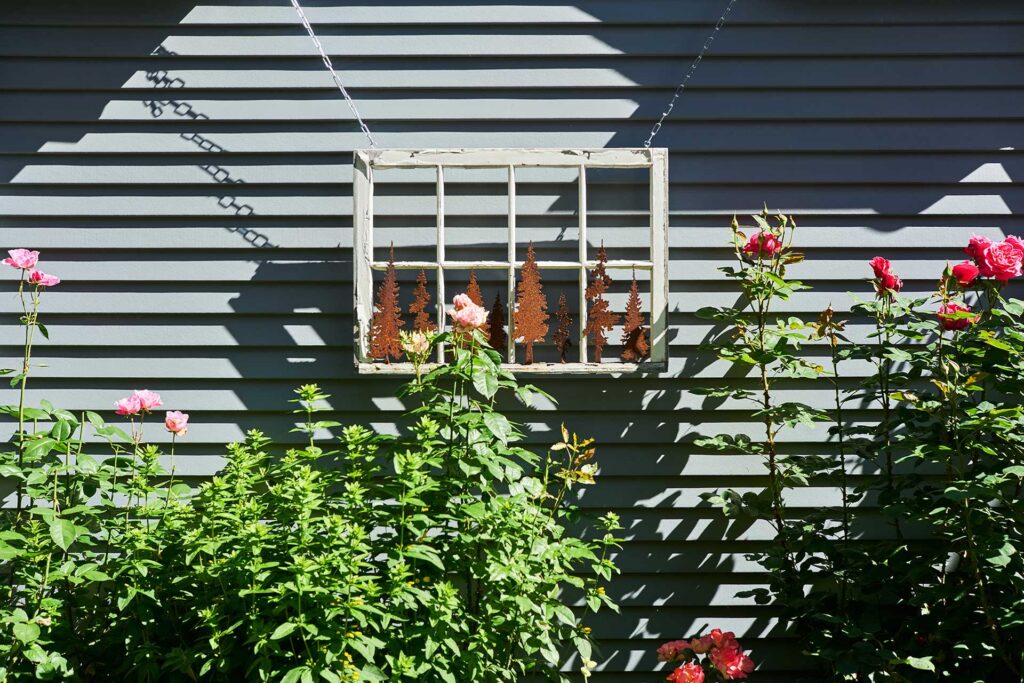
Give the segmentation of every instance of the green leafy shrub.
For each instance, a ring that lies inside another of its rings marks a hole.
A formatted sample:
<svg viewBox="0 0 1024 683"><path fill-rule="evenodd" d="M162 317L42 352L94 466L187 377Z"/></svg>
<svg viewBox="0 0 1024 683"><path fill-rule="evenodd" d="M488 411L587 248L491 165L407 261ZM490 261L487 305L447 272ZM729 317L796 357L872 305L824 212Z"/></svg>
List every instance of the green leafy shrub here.
<svg viewBox="0 0 1024 683"><path fill-rule="evenodd" d="M260 431L249 431L245 443L229 445L225 469L195 492L175 478L173 440L186 434L188 416L172 410L164 422L172 437L170 472L163 470L160 449L144 443L143 424L162 399L145 389L117 403L118 413L131 421L130 435L93 412L77 416L44 402L38 408L25 404L34 335L48 333L37 317L42 294L56 279L34 282L25 268L20 288L26 333L23 367L8 372L20 396L20 404L0 409L19 422L10 451L0 454L0 475L14 489L15 507L0 510L0 567L4 581L0 617L0 681L45 680L364 681L414 679L425 681L511 681L532 672L552 680L566 680L558 668L569 649L576 652L585 678L593 667L590 629L583 624L581 611L616 608L603 587L617 570L607 554L617 546L618 519L611 513L595 521L595 539L585 541L569 531L581 523L570 492L595 482L594 444L562 429L561 440L539 455L521 444L522 430L495 407L506 395L528 405L544 392L517 383L474 325L444 336L455 348L450 364L427 369L425 356L441 338L407 336L403 341L417 375L402 393L412 406L398 436L378 434L357 425L344 426L334 445L314 438L343 425L317 417L327 396L315 384L300 387L294 400L305 445L280 453Z"/></svg>

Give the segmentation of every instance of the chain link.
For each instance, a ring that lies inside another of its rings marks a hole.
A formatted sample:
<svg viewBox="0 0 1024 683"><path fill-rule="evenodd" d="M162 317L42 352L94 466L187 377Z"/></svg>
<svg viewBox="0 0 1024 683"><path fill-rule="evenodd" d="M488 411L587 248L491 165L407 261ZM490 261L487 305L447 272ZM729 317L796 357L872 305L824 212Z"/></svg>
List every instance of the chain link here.
<svg viewBox="0 0 1024 683"><path fill-rule="evenodd" d="M652 128L647 139L644 144L645 149L650 147L655 137L660 131L666 118L671 114L678 99L695 71L710 48L718 33L726 22L736 0L730 0L711 33L705 41L701 49L689 68L682 81L676 88L667 106L656 123Z"/></svg>
<svg viewBox="0 0 1024 683"><path fill-rule="evenodd" d="M375 148L376 144L371 132L359 113L355 103L347 91L305 14L298 0L290 0L302 23L319 53L324 64L330 72L336 84L354 115L362 131L368 139L371 148Z"/></svg>

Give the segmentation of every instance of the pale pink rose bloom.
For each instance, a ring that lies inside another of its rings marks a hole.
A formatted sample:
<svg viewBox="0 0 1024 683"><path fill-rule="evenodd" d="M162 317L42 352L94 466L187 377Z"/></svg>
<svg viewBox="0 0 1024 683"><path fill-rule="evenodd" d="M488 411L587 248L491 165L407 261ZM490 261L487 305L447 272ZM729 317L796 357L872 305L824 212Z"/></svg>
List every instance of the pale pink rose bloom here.
<svg viewBox="0 0 1024 683"><path fill-rule="evenodd" d="M186 435L188 428L189 415L178 411L168 411L165 418L165 426L168 431L178 436L182 437Z"/></svg>
<svg viewBox="0 0 1024 683"><path fill-rule="evenodd" d="M456 310L460 310L469 306L474 305L473 301L468 295L464 293L456 294L453 300L453 305Z"/></svg>
<svg viewBox="0 0 1024 683"><path fill-rule="evenodd" d="M160 395L147 389L142 390L136 390L132 395L138 400L141 410L147 412L162 405L162 401Z"/></svg>
<svg viewBox="0 0 1024 683"><path fill-rule="evenodd" d="M119 415L137 415L142 409L139 399L136 395L133 395L128 397L121 399L116 402L116 413Z"/></svg>
<svg viewBox="0 0 1024 683"><path fill-rule="evenodd" d="M456 328L463 330L471 330L476 329L485 324L487 320L488 312L482 307L471 303L467 306L462 308L457 308L449 313Z"/></svg>
<svg viewBox="0 0 1024 683"><path fill-rule="evenodd" d="M45 287L51 287L61 283L61 279L56 276L47 274L38 270L32 270L28 279L29 283Z"/></svg>
<svg viewBox="0 0 1024 683"><path fill-rule="evenodd" d="M411 354L420 355L427 353L430 348L429 338L421 331L413 331L403 342L403 347L406 352Z"/></svg>
<svg viewBox="0 0 1024 683"><path fill-rule="evenodd" d="M8 251L10 257L3 259L3 263L15 268L27 270L33 268L38 261L39 256L39 252L25 249L13 249Z"/></svg>

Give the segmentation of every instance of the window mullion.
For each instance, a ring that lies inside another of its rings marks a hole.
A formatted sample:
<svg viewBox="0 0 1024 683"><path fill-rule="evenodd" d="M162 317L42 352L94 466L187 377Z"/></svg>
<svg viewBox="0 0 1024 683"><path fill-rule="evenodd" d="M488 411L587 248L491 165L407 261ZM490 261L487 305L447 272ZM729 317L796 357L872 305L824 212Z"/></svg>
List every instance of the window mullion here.
<svg viewBox="0 0 1024 683"><path fill-rule="evenodd" d="M578 195L578 251L579 269L578 273L579 331L578 338L579 362L587 363L587 336L586 332L587 312L586 308L587 262L588 253L587 238L587 200L586 165L579 165Z"/></svg>
<svg viewBox="0 0 1024 683"><path fill-rule="evenodd" d="M445 273L443 265L445 260L445 209L444 166L439 163L436 167L436 301L437 322L438 332L443 331L445 326ZM444 342L439 342L437 346L438 362L444 363Z"/></svg>
<svg viewBox="0 0 1024 683"><path fill-rule="evenodd" d="M516 190L515 169L514 165L508 165L508 228L507 232L508 242L508 269L507 320L508 330L506 356L508 363L516 363L515 350L514 313L515 309L516 257Z"/></svg>

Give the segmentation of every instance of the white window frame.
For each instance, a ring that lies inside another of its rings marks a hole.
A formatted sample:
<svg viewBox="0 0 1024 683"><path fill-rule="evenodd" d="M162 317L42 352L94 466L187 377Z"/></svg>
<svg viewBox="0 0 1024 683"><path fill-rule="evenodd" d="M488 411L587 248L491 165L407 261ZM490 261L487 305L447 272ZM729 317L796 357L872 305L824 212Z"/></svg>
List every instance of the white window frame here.
<svg viewBox="0 0 1024 683"><path fill-rule="evenodd" d="M357 150L354 154L353 216L354 306L355 361L359 373L412 374L411 363L375 361L368 356L368 337L374 301L373 271L387 269L388 262L374 260L374 169L434 169L436 181L436 259L432 261L395 261L396 270L433 270L436 274L435 302L438 328L444 330L446 310L445 270L505 270L507 274L507 306L508 344L505 367L517 373L600 374L666 371L668 358L667 322L668 312L668 156L666 148L581 149L381 149ZM580 358L578 362L517 364L513 316L517 270L523 263L516 254L516 167L576 168L579 174L578 261L537 261L540 270L565 269L578 271L580 313L578 343ZM650 218L649 260L608 260L608 270L643 270L650 272L650 356L640 363L612 362L587 362L588 347L586 329L587 304L585 294L589 272L597 262L587 258L587 193L586 172L588 168L649 168ZM445 203L444 185L446 168L505 168L508 175L508 255L506 261L451 261L445 255ZM438 362L443 358L444 348L438 348Z"/></svg>

